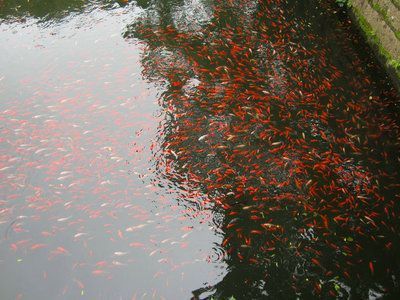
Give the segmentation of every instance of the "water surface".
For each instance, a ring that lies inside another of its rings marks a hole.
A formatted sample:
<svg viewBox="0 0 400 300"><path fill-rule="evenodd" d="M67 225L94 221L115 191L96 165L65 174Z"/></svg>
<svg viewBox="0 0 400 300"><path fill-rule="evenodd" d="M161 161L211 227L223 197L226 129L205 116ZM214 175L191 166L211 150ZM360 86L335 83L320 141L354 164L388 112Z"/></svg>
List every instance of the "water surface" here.
<svg viewBox="0 0 400 300"><path fill-rule="evenodd" d="M399 254L399 96L345 15L332 4L315 1L115 1L32 1L0 1L0 45L1 171L0 230L1 299L210 299L271 299L350 298L374 299L399 296L400 259Z"/></svg>

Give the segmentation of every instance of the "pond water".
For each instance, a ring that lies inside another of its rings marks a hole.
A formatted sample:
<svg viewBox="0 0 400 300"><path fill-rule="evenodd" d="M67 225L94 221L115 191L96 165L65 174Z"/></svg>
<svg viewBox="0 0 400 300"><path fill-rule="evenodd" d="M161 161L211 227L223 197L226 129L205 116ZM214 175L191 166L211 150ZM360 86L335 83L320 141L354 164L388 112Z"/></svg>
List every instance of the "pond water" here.
<svg viewBox="0 0 400 300"><path fill-rule="evenodd" d="M399 96L344 12L328 1L238 0L69 1L55 0L1 0L0 5L0 65L1 175L0 222L0 299L191 299L308 299L317 298L366 299L395 298L400 296L400 223Z"/></svg>

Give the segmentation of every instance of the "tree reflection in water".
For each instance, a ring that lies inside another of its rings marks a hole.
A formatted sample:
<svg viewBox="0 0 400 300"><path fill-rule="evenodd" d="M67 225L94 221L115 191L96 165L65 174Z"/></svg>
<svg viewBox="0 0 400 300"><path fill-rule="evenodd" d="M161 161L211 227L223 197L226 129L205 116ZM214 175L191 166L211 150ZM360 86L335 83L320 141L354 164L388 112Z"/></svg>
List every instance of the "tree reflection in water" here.
<svg viewBox="0 0 400 300"><path fill-rule="evenodd" d="M105 9L108 10L117 8L128 4L130 0L67 0L69 1L61 0L22 0L18 1L10 0L0 0L0 23L10 21L14 21L19 20L24 22L27 18L32 17L38 20L39 23L58 23L69 17L70 15L83 13L85 12L89 12L95 8ZM139 0L138 3L143 2Z"/></svg>
<svg viewBox="0 0 400 300"><path fill-rule="evenodd" d="M377 71L364 66L370 57L362 57L352 48L360 47L357 36L344 28L346 21L335 19L330 7L310 1L295 3L280 0L270 1L193 1L147 1L145 14L126 29L125 38L134 38L145 44L142 61L144 77L166 89L159 100L166 113L165 122L160 125L160 146L156 162L159 175L182 189L200 191L208 196L212 203L194 203L198 209L211 204L215 212L215 221L223 236L223 241L213 256L224 260L228 266L227 274L219 283L193 292L195 299L216 297L225 300L232 295L239 299L314 297L363 297L398 294L399 256L398 220L394 219L398 212L398 166L396 137L399 133L397 113L392 111L393 103L399 100L392 89L385 86L386 78Z"/></svg>

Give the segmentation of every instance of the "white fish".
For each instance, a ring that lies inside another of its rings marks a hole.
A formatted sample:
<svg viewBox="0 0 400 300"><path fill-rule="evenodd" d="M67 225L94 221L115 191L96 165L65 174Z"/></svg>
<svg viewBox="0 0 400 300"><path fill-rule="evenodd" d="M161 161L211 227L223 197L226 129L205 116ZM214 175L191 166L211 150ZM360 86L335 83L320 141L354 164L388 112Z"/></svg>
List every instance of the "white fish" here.
<svg viewBox="0 0 400 300"><path fill-rule="evenodd" d="M207 133L206 135L200 136L198 140L199 141L201 141L205 139L208 135Z"/></svg>
<svg viewBox="0 0 400 300"><path fill-rule="evenodd" d="M35 154L38 154L48 149L49 148L42 148L37 150L36 149Z"/></svg>
<svg viewBox="0 0 400 300"><path fill-rule="evenodd" d="M142 228L146 226L146 224L141 224L139 225L130 227L126 229L127 232L131 232L138 229Z"/></svg>
<svg viewBox="0 0 400 300"><path fill-rule="evenodd" d="M171 152L175 157L177 159L178 159L178 155L176 153L176 151L175 153L172 149Z"/></svg>
<svg viewBox="0 0 400 300"><path fill-rule="evenodd" d="M120 157L115 156L111 157L111 160L117 160L118 162L122 160L124 158Z"/></svg>
<svg viewBox="0 0 400 300"><path fill-rule="evenodd" d="M71 171L64 171L59 174L61 175L70 174L73 172Z"/></svg>
<svg viewBox="0 0 400 300"><path fill-rule="evenodd" d="M78 233L74 235L74 238L77 238L88 234L86 233Z"/></svg>
<svg viewBox="0 0 400 300"><path fill-rule="evenodd" d="M62 103L66 102L73 99L71 98L67 98L63 99L59 102Z"/></svg>
<svg viewBox="0 0 400 300"><path fill-rule="evenodd" d="M157 249L153 251L148 255L151 256L152 256L160 250L158 249Z"/></svg>
<svg viewBox="0 0 400 300"><path fill-rule="evenodd" d="M191 232L188 232L184 234L180 237L183 239L187 237Z"/></svg>

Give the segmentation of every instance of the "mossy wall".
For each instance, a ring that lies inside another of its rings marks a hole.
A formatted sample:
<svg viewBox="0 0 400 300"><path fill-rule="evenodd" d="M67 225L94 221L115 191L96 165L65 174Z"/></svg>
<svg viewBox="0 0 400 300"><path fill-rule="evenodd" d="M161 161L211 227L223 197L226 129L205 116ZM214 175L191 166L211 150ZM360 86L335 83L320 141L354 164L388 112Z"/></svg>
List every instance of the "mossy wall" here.
<svg viewBox="0 0 400 300"><path fill-rule="evenodd" d="M400 92L400 0L349 0L348 3L351 13L369 42L376 52L380 60L384 64L398 89Z"/></svg>

